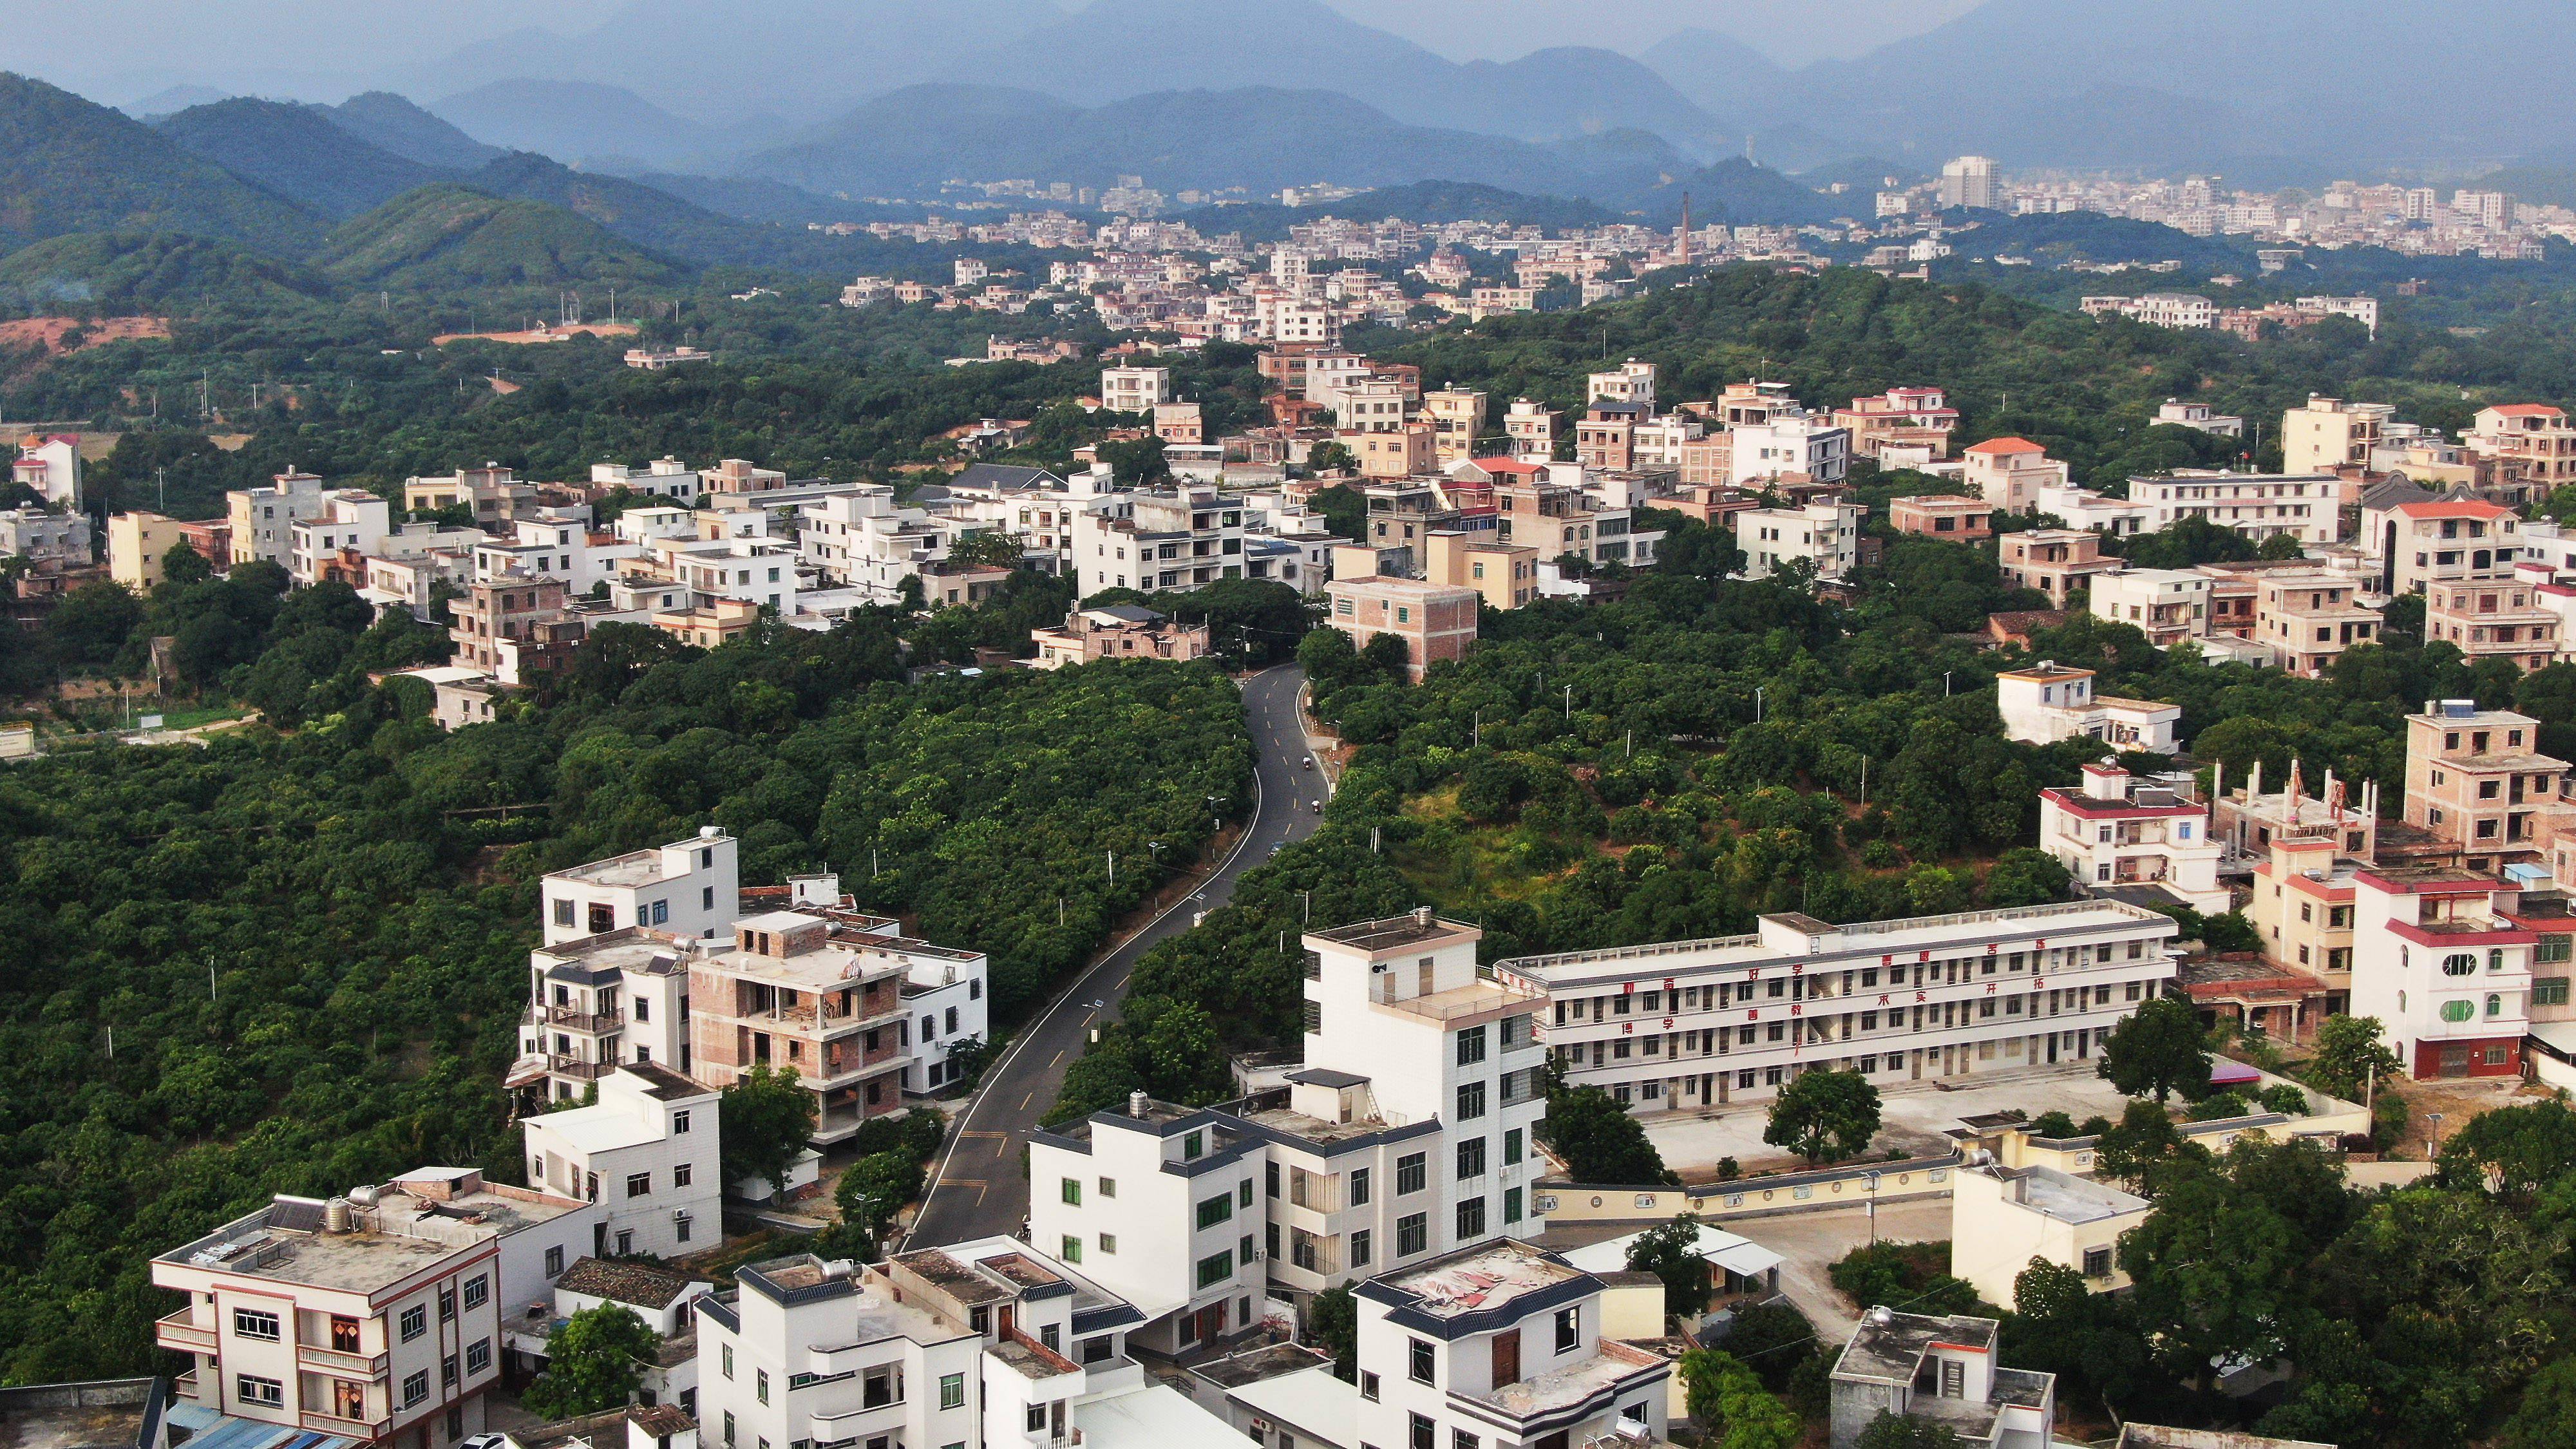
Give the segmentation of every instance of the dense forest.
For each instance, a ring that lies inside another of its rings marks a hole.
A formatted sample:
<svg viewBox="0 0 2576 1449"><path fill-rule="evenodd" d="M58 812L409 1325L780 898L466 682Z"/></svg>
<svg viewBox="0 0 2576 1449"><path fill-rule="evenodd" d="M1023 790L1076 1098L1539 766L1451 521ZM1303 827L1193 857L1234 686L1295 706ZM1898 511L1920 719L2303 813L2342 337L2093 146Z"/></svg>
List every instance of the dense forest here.
<svg viewBox="0 0 2576 1449"><path fill-rule="evenodd" d="M1132 665L906 681L901 634L936 623L871 614L822 635L778 628L706 653L643 629L607 627L585 645L559 693L452 736L427 723L416 681L370 684L367 673L443 655L443 639L403 618L382 624L342 585L278 594L278 571L245 564L226 579L185 578L118 609L112 588L59 611L34 648L107 666L152 631L174 635L190 676L265 705L272 725L216 736L202 749L77 746L0 770L0 927L16 945L0 1005L0 1375L21 1383L132 1372L147 1363L160 1296L148 1288L147 1258L280 1191L324 1194L425 1162L476 1163L515 1180L500 1073L512 1054L541 873L720 824L741 837L746 882L833 868L864 908L900 916L929 938L990 953L997 1020L1005 1023L1110 929L1209 841L1208 796L1235 812L1249 796L1251 753L1234 687L1208 666ZM1114 884L1102 869L1103 848L1123 856Z"/></svg>

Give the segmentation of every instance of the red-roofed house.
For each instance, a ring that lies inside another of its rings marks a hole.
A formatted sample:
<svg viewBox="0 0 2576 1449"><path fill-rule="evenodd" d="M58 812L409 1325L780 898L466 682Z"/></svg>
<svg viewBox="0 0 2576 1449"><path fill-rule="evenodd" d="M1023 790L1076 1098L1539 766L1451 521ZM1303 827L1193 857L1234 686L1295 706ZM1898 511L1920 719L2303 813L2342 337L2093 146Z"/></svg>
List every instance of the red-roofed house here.
<svg viewBox="0 0 2576 1449"><path fill-rule="evenodd" d="M2500 576L2510 572L2520 556L2519 519L2508 509L2468 498L2403 504L2388 511L2382 537L2368 542L2382 557L2388 592L2393 596L2421 592L2431 583Z"/></svg>
<svg viewBox="0 0 2576 1449"><path fill-rule="evenodd" d="M2107 760L2084 766L2079 789L2048 788L2040 791L2040 846L2063 862L2077 880L2097 887L2148 886L2179 903L2204 913L2229 910L2230 892L2216 880L2220 848L2209 832L2209 808L2169 786L2141 781Z"/></svg>
<svg viewBox="0 0 2576 1449"><path fill-rule="evenodd" d="M2027 512L2034 506L2041 488L2066 485L2070 480L2066 463L2049 459L2040 445L2020 437L2004 437L1975 444L1963 451L1962 483L1995 507L2012 512Z"/></svg>
<svg viewBox="0 0 2576 1449"><path fill-rule="evenodd" d="M2492 876L2444 867L2356 869L2351 1012L2385 1022L2391 1042L2414 1077L2498 1077L2518 1074L2528 1019L2537 936L2505 914L2515 895Z"/></svg>

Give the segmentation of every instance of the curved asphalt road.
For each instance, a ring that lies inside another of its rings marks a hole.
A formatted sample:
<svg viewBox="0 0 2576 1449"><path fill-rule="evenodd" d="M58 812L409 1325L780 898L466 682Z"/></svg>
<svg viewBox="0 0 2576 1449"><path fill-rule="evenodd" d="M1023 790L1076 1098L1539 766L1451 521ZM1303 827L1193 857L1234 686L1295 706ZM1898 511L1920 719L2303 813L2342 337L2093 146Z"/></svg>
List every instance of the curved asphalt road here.
<svg viewBox="0 0 2576 1449"><path fill-rule="evenodd" d="M1258 750L1256 815L1236 850L1204 885L1094 964L1022 1030L986 1075L957 1123L946 1151L934 1166L928 1197L906 1241L938 1245L1018 1232L1028 1209L1028 1187L1020 1153L1027 1134L1053 1105L1068 1067L1083 1051L1091 1026L1116 1015L1135 963L1151 945L1190 929L1195 914L1227 903L1237 875L1267 860L1273 847L1311 834L1317 817L1304 806L1324 795L1323 771L1300 768L1308 749L1296 707L1303 672L1283 665L1243 681L1248 726Z"/></svg>

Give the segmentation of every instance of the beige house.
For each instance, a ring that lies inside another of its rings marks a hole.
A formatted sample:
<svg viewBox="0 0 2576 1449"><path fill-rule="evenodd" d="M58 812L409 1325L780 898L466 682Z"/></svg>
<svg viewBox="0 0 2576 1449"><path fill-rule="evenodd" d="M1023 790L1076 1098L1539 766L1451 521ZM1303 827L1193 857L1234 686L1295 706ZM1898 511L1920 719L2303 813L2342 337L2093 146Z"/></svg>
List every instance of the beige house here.
<svg viewBox="0 0 2576 1449"><path fill-rule="evenodd" d="M2088 588L2095 575L2117 572L2124 566L2119 558L2103 556L2101 534L2082 529L2036 529L1999 536L1999 561L2004 580L2017 587L2033 589L2046 594L2053 604L2062 608L2076 591Z"/></svg>
<svg viewBox="0 0 2576 1449"><path fill-rule="evenodd" d="M2325 474L2344 468L2367 467L2372 448L2379 442L2383 427L2393 419L2394 408L2387 404L2357 403L2311 394L2305 406L2285 411L2281 438L2285 473L2294 474Z"/></svg>
<svg viewBox="0 0 2576 1449"><path fill-rule="evenodd" d="M2003 437L1975 444L1962 452L1962 480L1970 490L1995 507L2010 512L2026 512L2035 506L2041 488L2063 487L2070 481L2067 464L2048 458L2040 444L2018 437Z"/></svg>
<svg viewBox="0 0 2576 1449"><path fill-rule="evenodd" d="M2037 1259L2081 1272L2093 1292L2117 1291L2131 1282L2115 1261L2119 1235L2142 1222L2152 1207L2147 1200L2109 1186L2043 1166L2008 1167L1988 1162L1957 1171L1952 1198L1951 1273L1972 1285L1985 1302L2012 1303L2015 1277Z"/></svg>
<svg viewBox="0 0 2576 1449"><path fill-rule="evenodd" d="M2544 858L2560 830L2559 782L2570 764L2537 752L2538 720L2512 712L2480 709L2470 700L2427 701L2423 712L2407 716L2407 766L2403 818L2460 848L2470 871L2485 871L2510 863Z"/></svg>
<svg viewBox="0 0 2576 1449"><path fill-rule="evenodd" d="M1420 416L1432 424L1437 465L1443 468L1474 456L1474 443L1483 428L1486 411L1486 393L1465 388L1426 391L1421 397Z"/></svg>
<svg viewBox="0 0 2576 1449"><path fill-rule="evenodd" d="M2257 576L2254 640L2272 647L2278 665L2289 673L2313 678L2323 673L2347 647L2377 640L2382 622L2379 613L2358 603L2358 585L2349 578L2320 571L2303 571Z"/></svg>
<svg viewBox="0 0 2576 1449"><path fill-rule="evenodd" d="M1502 611L1522 607L1538 598L1539 553L1533 546L1502 543L1489 534L1433 529L1423 540L1424 581L1438 585L1475 589L1489 606Z"/></svg>
<svg viewBox="0 0 2576 1449"><path fill-rule="evenodd" d="M2548 666L2562 650L2559 613L2545 605L2536 586L2515 577L2435 583L2426 587L2425 642L2440 640L2456 646L2471 664L2490 658L2499 658L2526 672Z"/></svg>
<svg viewBox="0 0 2576 1449"><path fill-rule="evenodd" d="M183 541L182 523L158 513L141 510L110 515L107 521L108 563L112 580L137 593L147 592L164 580L163 560L170 548Z"/></svg>

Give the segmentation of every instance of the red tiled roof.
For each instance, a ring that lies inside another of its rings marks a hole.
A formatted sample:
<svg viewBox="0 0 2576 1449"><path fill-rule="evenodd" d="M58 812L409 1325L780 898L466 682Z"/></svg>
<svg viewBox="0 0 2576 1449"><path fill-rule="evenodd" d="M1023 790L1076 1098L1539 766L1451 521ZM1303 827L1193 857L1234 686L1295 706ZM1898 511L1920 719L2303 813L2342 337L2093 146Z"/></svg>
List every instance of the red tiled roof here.
<svg viewBox="0 0 2576 1449"><path fill-rule="evenodd" d="M2001 454L2044 453L2044 448L2026 439L2018 437L2005 437L1989 440L1972 446L1965 450L1972 453Z"/></svg>
<svg viewBox="0 0 2576 1449"><path fill-rule="evenodd" d="M2488 410L2504 416L2519 416L2530 417L2562 415L2562 409L2555 406L2543 404L2507 404L2492 407Z"/></svg>

